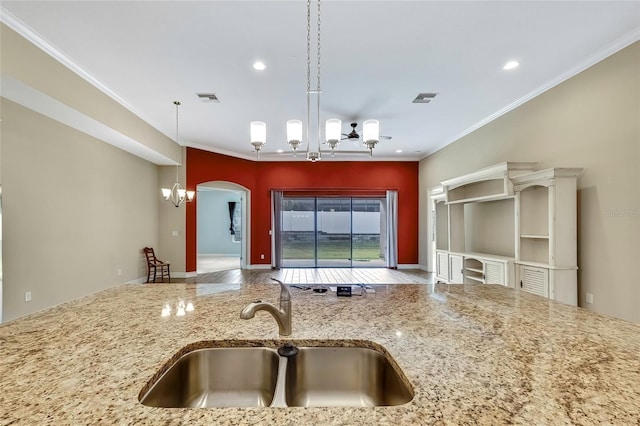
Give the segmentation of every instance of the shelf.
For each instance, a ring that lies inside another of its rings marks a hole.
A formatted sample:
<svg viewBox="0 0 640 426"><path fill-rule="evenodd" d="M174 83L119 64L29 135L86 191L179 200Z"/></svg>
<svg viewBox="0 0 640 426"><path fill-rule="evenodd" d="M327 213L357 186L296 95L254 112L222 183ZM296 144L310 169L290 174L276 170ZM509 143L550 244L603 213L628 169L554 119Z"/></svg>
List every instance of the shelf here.
<svg viewBox="0 0 640 426"><path fill-rule="evenodd" d="M474 268L468 267L464 268L468 271L476 272L480 274L482 274L485 272L481 269Z"/></svg>
<svg viewBox="0 0 640 426"><path fill-rule="evenodd" d="M515 196L507 194L496 194L498 195L493 195L476 197L457 200L449 201L446 203L447 205L464 204L472 203L477 202L484 202L502 200L510 199L514 199Z"/></svg>
<svg viewBox="0 0 640 426"><path fill-rule="evenodd" d="M548 269L551 268L551 265L543 263L520 260L516 260L515 263L517 264L535 267L546 268Z"/></svg>
<svg viewBox="0 0 640 426"><path fill-rule="evenodd" d="M549 239L549 236L547 235L541 235L527 234L523 234L519 236L521 237L519 238L534 239Z"/></svg>
<svg viewBox="0 0 640 426"><path fill-rule="evenodd" d="M515 258L510 256L504 256L487 253L483 253L466 251L449 251L449 253L463 256L468 259L472 258L478 260L478 259L495 261L505 263L516 260Z"/></svg>
<svg viewBox="0 0 640 426"><path fill-rule="evenodd" d="M513 263L520 265L522 265L543 268L553 270L577 270L580 269L576 266L556 266L548 264L537 262L528 261L522 260L517 260Z"/></svg>
<svg viewBox="0 0 640 426"><path fill-rule="evenodd" d="M551 262L550 253L550 238L520 238L520 255L519 260L544 264L548 264ZM526 234L529 235L536 235L534 234Z"/></svg>
<svg viewBox="0 0 640 426"><path fill-rule="evenodd" d="M532 172L536 163L523 163L505 162L492 166L488 167L466 175L446 180L441 182L445 195L447 205L458 204L473 203L506 199L514 197L513 185L510 179L513 177Z"/></svg>
<svg viewBox="0 0 640 426"><path fill-rule="evenodd" d="M527 185L532 183L537 184L543 183L546 187L551 183L554 178L563 177L573 177L575 178L580 175L583 169L581 168L549 168L551 169L540 170L526 174L515 176L511 179L514 185L519 186L516 190L518 191L524 189Z"/></svg>
<svg viewBox="0 0 640 426"><path fill-rule="evenodd" d="M505 162L493 166L487 167L472 173L454 178L441 182L444 187L449 187L449 189L454 189L461 186L487 180L495 180L513 178L513 177L532 172L535 168L536 163L532 162Z"/></svg>
<svg viewBox="0 0 640 426"><path fill-rule="evenodd" d="M470 276L466 276L466 278L472 280L482 283L484 283L484 279L482 277Z"/></svg>

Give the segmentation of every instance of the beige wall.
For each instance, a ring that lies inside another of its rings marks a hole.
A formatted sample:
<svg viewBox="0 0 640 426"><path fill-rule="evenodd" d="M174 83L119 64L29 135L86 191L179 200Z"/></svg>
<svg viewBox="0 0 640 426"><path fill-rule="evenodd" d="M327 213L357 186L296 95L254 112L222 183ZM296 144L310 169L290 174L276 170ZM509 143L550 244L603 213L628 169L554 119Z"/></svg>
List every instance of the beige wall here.
<svg viewBox="0 0 640 426"><path fill-rule="evenodd" d="M41 93L47 95L129 137L141 144L175 161L180 160L180 146L92 85L2 23L0 23L0 29L2 76L16 79Z"/></svg>
<svg viewBox="0 0 640 426"><path fill-rule="evenodd" d="M420 242L420 263L427 266L429 256L427 219L429 208L427 190L442 180L505 161L537 161L540 167L583 167L584 171L578 181L579 295L579 304L587 309L640 323L640 286L634 269L640 256L640 41L632 45L421 161L420 166ZM586 292L594 294L594 304L585 304Z"/></svg>
<svg viewBox="0 0 640 426"><path fill-rule="evenodd" d="M3 316L5 321L132 280L147 275L141 249L145 245L157 246L158 213L157 209L158 167L152 164L2 98L2 147L4 287ZM24 302L25 291L32 291L32 302Z"/></svg>
<svg viewBox="0 0 640 426"><path fill-rule="evenodd" d="M3 320L8 320L122 283L146 277L146 266L140 249L145 246L159 247L159 235L167 228L178 228L172 222L160 227L160 177L168 177L165 169L37 113L38 107L29 96L36 93L59 102L65 114L72 109L135 141L137 151L140 145L158 154L162 161L182 161L182 150L179 145L0 22L1 68L3 81L16 81L30 90L8 95L22 106L4 97L1 103L1 139L0 176L3 186L4 309ZM24 302L24 291L32 291L32 302ZM184 259L179 259L171 266L184 269Z"/></svg>

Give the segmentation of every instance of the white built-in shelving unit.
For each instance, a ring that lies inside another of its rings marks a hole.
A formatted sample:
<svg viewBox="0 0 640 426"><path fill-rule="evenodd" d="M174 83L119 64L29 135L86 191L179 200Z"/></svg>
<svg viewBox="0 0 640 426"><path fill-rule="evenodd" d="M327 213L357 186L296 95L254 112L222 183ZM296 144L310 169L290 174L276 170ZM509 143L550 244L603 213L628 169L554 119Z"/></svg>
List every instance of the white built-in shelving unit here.
<svg viewBox="0 0 640 426"><path fill-rule="evenodd" d="M583 169L577 168L550 168L514 178L513 182L516 195L516 236L516 272L518 285L524 290L577 306L577 178Z"/></svg>
<svg viewBox="0 0 640 426"><path fill-rule="evenodd" d="M447 283L467 283L498 284L516 288L570 304L577 305L577 178L582 168L555 168L537 171L534 163L506 162L462 176L444 181L441 185L431 190L431 197L435 205L435 264L436 280Z"/></svg>

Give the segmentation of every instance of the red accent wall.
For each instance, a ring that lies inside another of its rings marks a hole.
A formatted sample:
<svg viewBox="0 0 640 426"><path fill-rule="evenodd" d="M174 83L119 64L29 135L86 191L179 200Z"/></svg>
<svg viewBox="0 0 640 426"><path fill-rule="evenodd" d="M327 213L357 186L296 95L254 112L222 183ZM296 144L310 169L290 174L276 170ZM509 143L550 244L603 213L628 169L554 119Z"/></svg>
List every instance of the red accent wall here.
<svg viewBox="0 0 640 426"><path fill-rule="evenodd" d="M270 207L270 189L303 190L308 194L316 192L320 195L328 193L361 195L366 192L379 192L387 190L398 190L398 264L418 264L418 162L361 161L353 162L335 162L321 161L313 164L305 161L287 162L256 162L187 147L187 188L194 189L199 184L211 181L226 181L242 185L251 191L251 254L250 264L271 264ZM197 252L196 198L195 202L186 204L186 271L196 271ZM265 260L260 260L260 254L265 254Z"/></svg>

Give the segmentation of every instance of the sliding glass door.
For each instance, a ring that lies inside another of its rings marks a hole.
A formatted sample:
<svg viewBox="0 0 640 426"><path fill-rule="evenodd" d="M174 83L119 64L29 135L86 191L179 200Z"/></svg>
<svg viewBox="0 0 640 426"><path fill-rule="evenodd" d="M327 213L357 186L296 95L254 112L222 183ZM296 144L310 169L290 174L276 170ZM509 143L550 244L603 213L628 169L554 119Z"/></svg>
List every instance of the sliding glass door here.
<svg viewBox="0 0 640 426"><path fill-rule="evenodd" d="M282 217L281 235L282 257L282 266L287 267L316 267L316 239L315 216L316 202L315 198L293 198L283 197L281 213Z"/></svg>
<svg viewBox="0 0 640 426"><path fill-rule="evenodd" d="M351 238L352 242L352 266L357 267L377 266L381 267L385 267L386 229L385 199L368 199L354 198L352 201L352 219L353 225Z"/></svg>
<svg viewBox="0 0 640 426"><path fill-rule="evenodd" d="M284 196L282 200L280 233L276 235L282 248L282 267L385 267L386 231L385 198L328 197L294 197Z"/></svg>
<svg viewBox="0 0 640 426"><path fill-rule="evenodd" d="M351 212L351 198L317 198L316 218L317 228L316 238L317 240L317 253L316 266L321 267L351 267L351 227L352 223Z"/></svg>

